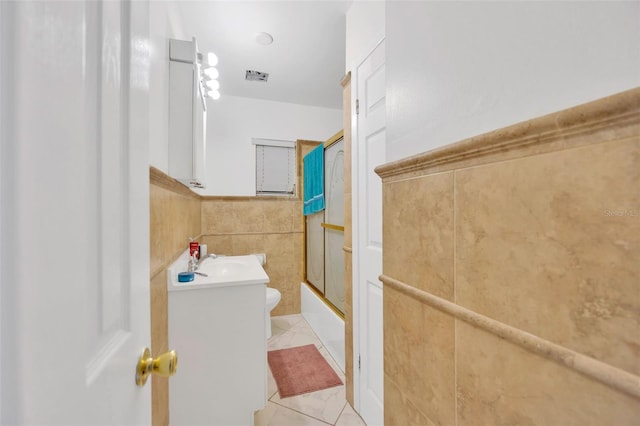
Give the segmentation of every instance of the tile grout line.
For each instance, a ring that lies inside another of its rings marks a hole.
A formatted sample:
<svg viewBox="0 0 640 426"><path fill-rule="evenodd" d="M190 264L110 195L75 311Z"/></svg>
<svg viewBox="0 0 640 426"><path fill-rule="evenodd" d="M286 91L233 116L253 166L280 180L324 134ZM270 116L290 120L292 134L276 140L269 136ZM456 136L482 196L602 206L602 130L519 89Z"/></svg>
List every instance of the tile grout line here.
<svg viewBox="0 0 640 426"><path fill-rule="evenodd" d="M333 424L333 426L335 426L337 424L345 410L348 403L348 402L345 401L345 405L343 406L341 411L336 419L336 420Z"/></svg>
<svg viewBox="0 0 640 426"><path fill-rule="evenodd" d="M293 314L300 317L288 324L291 327L287 329L280 329L284 332L279 336L283 336L299 327L304 329L303 334L309 334L317 343L317 348L320 352L324 349L326 355L321 352L322 356L334 371L337 374L344 374L339 368L337 363L333 358L328 350L308 323L302 314ZM272 399L279 394L277 390L266 400L278 406L320 422L333 426L335 426L344 412L348 403L345 399L337 417L332 423L301 411L304 408L293 408L286 405L282 404L282 399L278 402ZM274 348L270 350L287 349L285 348ZM345 386L343 382L343 387Z"/></svg>
<svg viewBox="0 0 640 426"><path fill-rule="evenodd" d="M286 409L297 413L321 422L332 426L335 424L329 423L326 421L315 417L311 415L298 410L284 405L274 401L269 401L274 404ZM336 421L337 423L337 418Z"/></svg>

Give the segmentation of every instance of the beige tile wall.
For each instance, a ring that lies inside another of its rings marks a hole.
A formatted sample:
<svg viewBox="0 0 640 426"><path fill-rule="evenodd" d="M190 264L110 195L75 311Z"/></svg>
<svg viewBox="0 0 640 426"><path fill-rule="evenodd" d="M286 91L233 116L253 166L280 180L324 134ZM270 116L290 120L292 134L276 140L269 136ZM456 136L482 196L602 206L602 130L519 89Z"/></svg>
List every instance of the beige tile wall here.
<svg viewBox="0 0 640 426"><path fill-rule="evenodd" d="M150 273L151 319L151 353L156 355L168 350L168 305L166 275L166 269L188 245L188 237L198 237L201 233L201 202L199 196L162 172L152 167L150 171ZM167 379L152 376L152 424L157 425L169 425L168 404L169 400L168 383Z"/></svg>
<svg viewBox="0 0 640 426"><path fill-rule="evenodd" d="M201 206L202 234L201 242L208 245L208 252L230 255L239 255L264 252L267 256L266 272L270 278L269 286L278 289L282 295L281 301L272 312L272 316L300 313L300 284L304 279L305 252L304 245L304 221L302 210L303 176L302 158L321 142L300 140L297 143L297 180L298 196L293 198L275 197L203 197Z"/></svg>
<svg viewBox="0 0 640 426"><path fill-rule="evenodd" d="M378 169L383 181L383 218L385 425L514 425L633 425L640 419L640 161L640 88L518 125Z"/></svg>
<svg viewBox="0 0 640 426"><path fill-rule="evenodd" d="M264 268L270 279L269 286L278 289L282 295L281 303L272 311L272 315L286 315L300 312L300 297L299 286L302 279L303 240L302 203L296 198L267 199L239 197L204 197L202 203L202 243L207 244L209 253L232 255L242 255L256 253L266 253L267 262Z"/></svg>

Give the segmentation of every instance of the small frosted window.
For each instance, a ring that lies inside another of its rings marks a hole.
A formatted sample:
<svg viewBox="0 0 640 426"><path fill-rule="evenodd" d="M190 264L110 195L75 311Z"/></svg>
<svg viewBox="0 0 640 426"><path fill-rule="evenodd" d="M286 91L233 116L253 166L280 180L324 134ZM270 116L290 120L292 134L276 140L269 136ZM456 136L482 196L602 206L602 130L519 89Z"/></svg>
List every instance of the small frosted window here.
<svg viewBox="0 0 640 426"><path fill-rule="evenodd" d="M296 169L296 154L294 142L259 139L254 139L253 143L256 145L256 195L276 195L291 196L295 195Z"/></svg>

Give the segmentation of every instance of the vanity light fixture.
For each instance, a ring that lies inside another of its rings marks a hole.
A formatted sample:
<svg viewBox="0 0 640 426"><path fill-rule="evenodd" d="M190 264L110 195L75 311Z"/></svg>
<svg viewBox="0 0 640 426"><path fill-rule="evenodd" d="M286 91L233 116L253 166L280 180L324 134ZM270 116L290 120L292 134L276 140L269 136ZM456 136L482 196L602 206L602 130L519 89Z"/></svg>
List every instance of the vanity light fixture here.
<svg viewBox="0 0 640 426"><path fill-rule="evenodd" d="M219 93L220 84L218 80L219 72L215 67L218 63L218 58L216 54L210 51L206 56L206 62L204 54L198 53L198 61L200 65L201 72L200 76L201 82L204 86L206 96L214 100L220 99L220 91Z"/></svg>
<svg viewBox="0 0 640 426"><path fill-rule="evenodd" d="M218 80L205 80L205 86L206 86L208 90L212 90L215 91L219 90L220 86L220 84Z"/></svg>
<svg viewBox="0 0 640 426"><path fill-rule="evenodd" d="M204 74L210 78L208 79L215 80L219 77L219 72L216 67L211 67L209 68L205 68L204 70Z"/></svg>
<svg viewBox="0 0 640 426"><path fill-rule="evenodd" d="M218 63L218 58L216 54L212 52L209 52L207 55L207 65L211 67L216 66Z"/></svg>

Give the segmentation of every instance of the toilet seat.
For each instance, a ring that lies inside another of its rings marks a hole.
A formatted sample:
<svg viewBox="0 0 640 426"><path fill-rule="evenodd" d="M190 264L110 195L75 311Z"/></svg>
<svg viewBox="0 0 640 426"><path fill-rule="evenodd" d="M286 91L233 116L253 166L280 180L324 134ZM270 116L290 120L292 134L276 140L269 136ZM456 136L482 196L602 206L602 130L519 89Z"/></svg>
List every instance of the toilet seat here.
<svg viewBox="0 0 640 426"><path fill-rule="evenodd" d="M281 294L278 290L273 288L267 287L266 290L266 303L269 308L270 306L270 310L274 308L281 299Z"/></svg>

